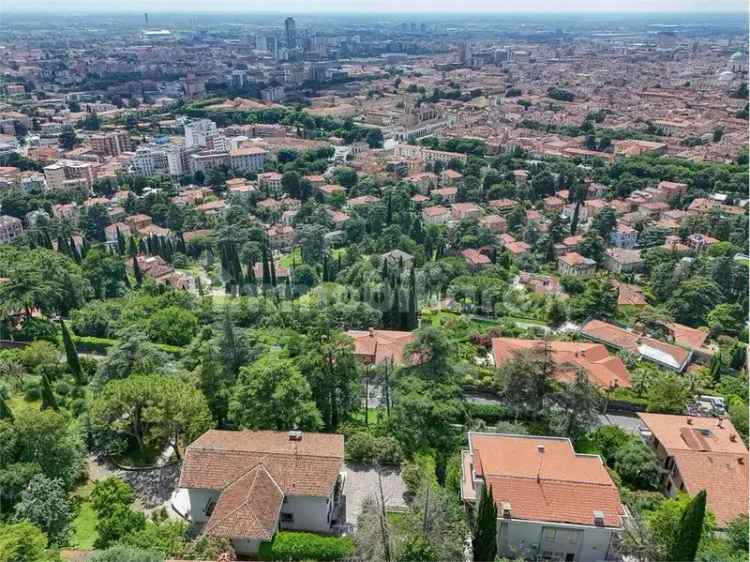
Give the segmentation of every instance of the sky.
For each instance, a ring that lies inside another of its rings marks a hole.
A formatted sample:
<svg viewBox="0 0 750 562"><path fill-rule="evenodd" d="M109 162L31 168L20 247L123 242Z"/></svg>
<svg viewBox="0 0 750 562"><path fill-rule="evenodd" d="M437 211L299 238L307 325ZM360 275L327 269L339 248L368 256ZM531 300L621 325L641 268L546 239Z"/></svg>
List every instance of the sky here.
<svg viewBox="0 0 750 562"><path fill-rule="evenodd" d="M312 2L297 0L275 0L269 3L256 0L223 0L219 2L210 2L206 0L121 0L113 1L91 0L71 0L64 2L57 0L0 0L0 22L3 10L7 13L121 13L125 12L176 13L282 13L299 14L329 12L362 13L402 13L425 14L448 13L539 13L602 12L606 13L647 12L747 13L748 0L567 0L555 3L543 0L408 0L316 0Z"/></svg>

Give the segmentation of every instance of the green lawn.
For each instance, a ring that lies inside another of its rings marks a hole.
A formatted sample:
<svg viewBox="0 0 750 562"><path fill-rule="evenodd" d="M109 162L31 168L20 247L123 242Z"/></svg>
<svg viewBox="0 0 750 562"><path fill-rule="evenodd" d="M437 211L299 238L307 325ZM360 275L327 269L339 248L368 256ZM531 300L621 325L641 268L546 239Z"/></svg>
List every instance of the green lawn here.
<svg viewBox="0 0 750 562"><path fill-rule="evenodd" d="M97 516L90 502L84 500L80 505L77 515L71 524L71 533L70 546L74 548L83 549L93 549L96 540L98 536L96 530Z"/></svg>
<svg viewBox="0 0 750 562"><path fill-rule="evenodd" d="M299 248L294 248L290 253L284 256L280 260L280 265L286 268L290 268L294 264L302 264L301 251Z"/></svg>

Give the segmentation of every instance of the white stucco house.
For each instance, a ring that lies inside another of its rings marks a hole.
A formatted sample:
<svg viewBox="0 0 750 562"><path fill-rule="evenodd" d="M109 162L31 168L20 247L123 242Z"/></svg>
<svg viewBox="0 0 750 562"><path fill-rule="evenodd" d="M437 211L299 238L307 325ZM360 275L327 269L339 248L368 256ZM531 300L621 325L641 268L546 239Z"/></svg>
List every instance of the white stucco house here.
<svg viewBox="0 0 750 562"><path fill-rule="evenodd" d="M616 558L613 546L619 533L623 528L627 512L620 499L619 492L598 455L577 454L568 438L469 432L469 449L462 452L462 473L461 496L468 509L474 509L480 498L483 486L490 486L498 511L497 530L498 556L546 561L589 562L608 560Z"/></svg>
<svg viewBox="0 0 750 562"><path fill-rule="evenodd" d="M272 539L277 530L302 530L323 533L331 532L337 514L345 511L341 509L343 480L344 440L342 435L297 432L209 430L186 448L178 486L187 491L189 507L184 515L194 522L204 524L202 533L230 539L238 555L256 555L261 543Z"/></svg>

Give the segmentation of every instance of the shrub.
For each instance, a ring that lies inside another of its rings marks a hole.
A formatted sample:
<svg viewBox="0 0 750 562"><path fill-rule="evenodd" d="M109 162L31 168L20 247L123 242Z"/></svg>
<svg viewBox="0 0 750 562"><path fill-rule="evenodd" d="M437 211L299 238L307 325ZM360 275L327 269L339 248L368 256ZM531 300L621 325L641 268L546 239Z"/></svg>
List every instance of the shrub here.
<svg viewBox="0 0 750 562"><path fill-rule="evenodd" d="M368 432L360 431L351 435L346 442L346 457L349 462L360 463L370 463L377 462L388 465L396 465L400 464L403 458L403 453L400 445L397 440L390 436L377 437Z"/></svg>
<svg viewBox="0 0 750 562"><path fill-rule="evenodd" d="M36 384L30 385L25 388L24 393L24 400L29 401L36 401L41 399L41 391L40 387Z"/></svg>
<svg viewBox="0 0 750 562"><path fill-rule="evenodd" d="M500 421L508 420L512 417L509 412L507 406L492 404L481 404L469 402L465 404L465 408L467 415L470 419L479 419L490 425L495 424Z"/></svg>
<svg viewBox="0 0 750 562"><path fill-rule="evenodd" d="M346 441L345 449L347 461L357 463L371 463L375 457L375 452L376 438L368 432L359 432L350 436Z"/></svg>
<svg viewBox="0 0 750 562"><path fill-rule="evenodd" d="M352 556L354 552L354 547L351 537L332 537L303 532L289 532L281 531L276 534L271 542L266 542L261 545L259 552L260 558L264 560L309 560L330 561L344 559Z"/></svg>
<svg viewBox="0 0 750 562"><path fill-rule="evenodd" d="M63 396L67 396L70 394L71 390L70 385L63 381L61 381L56 384L55 388L55 392L60 395Z"/></svg>

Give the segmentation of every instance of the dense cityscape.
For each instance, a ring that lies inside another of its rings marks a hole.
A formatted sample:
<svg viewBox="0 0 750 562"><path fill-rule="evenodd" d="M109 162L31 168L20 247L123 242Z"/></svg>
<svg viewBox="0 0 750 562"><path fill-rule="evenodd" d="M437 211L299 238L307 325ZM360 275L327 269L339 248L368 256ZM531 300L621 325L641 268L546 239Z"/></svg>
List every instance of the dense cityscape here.
<svg viewBox="0 0 750 562"><path fill-rule="evenodd" d="M233 560L747 562L748 558L748 203L748 14L441 14L76 14L0 13L0 562L225 562Z"/></svg>

